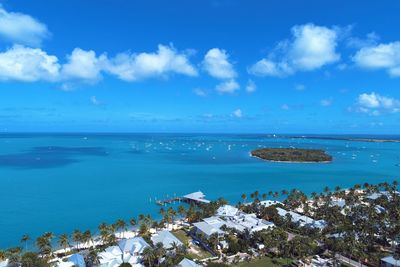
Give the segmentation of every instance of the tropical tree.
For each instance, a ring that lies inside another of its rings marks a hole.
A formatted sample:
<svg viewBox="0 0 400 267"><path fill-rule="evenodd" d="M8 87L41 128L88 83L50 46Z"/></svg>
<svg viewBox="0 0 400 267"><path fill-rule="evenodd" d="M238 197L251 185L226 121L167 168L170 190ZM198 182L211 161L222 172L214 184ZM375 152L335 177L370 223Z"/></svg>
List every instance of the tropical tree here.
<svg viewBox="0 0 400 267"><path fill-rule="evenodd" d="M83 236L80 230L76 229L75 231L74 229L72 236L73 240L76 244L77 248L77 250L79 250L80 246L81 241L82 243L83 237Z"/></svg>
<svg viewBox="0 0 400 267"><path fill-rule="evenodd" d="M30 239L31 239L29 235L28 234L24 234L26 235L23 235L21 239L21 243L24 243L25 245L25 251L27 251L27 244Z"/></svg>
<svg viewBox="0 0 400 267"><path fill-rule="evenodd" d="M60 236L58 242L59 246L63 248L66 253L66 250L69 246L70 245L69 242L69 238L67 234L63 234L61 235Z"/></svg>
<svg viewBox="0 0 400 267"><path fill-rule="evenodd" d="M149 247L146 247L143 251L142 256L144 261L147 262L149 267L152 267L156 256L154 252L153 248Z"/></svg>

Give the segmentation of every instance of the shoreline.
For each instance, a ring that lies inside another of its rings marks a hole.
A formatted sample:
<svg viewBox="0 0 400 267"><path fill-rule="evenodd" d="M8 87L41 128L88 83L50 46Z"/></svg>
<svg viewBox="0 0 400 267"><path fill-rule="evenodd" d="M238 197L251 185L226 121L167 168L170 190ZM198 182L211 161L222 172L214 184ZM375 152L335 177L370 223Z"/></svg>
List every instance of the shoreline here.
<svg viewBox="0 0 400 267"><path fill-rule="evenodd" d="M322 164L332 163L332 161L286 161L270 160L261 158L257 156L252 155L250 151L249 153L250 157L256 158L260 160L269 162L278 163L288 163L303 164L301 163L308 164L313 164L324 163Z"/></svg>

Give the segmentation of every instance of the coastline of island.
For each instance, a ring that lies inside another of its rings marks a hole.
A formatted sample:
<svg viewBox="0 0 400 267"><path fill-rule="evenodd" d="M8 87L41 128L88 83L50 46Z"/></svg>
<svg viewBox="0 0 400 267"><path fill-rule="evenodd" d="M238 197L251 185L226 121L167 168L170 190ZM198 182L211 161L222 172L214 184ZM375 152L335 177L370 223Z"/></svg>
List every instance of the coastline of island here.
<svg viewBox="0 0 400 267"><path fill-rule="evenodd" d="M309 149L287 148L262 148L253 150L249 153L251 157L253 157L270 162L281 163L328 163L332 162L332 157L323 150L319 149Z"/></svg>

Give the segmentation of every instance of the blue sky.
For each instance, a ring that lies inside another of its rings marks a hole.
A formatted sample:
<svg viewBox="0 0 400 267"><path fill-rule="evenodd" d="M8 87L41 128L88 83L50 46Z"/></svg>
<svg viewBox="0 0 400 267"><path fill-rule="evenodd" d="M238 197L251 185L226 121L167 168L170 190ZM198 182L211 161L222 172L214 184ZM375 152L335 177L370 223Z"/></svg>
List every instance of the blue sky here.
<svg viewBox="0 0 400 267"><path fill-rule="evenodd" d="M0 0L0 131L46 132L50 131L117 132L224 132L267 133L345 133L400 134L400 33L396 25L400 25L399 1L234 1L215 0L211 1L134 1L112 0L86 1L68 0L46 1Z"/></svg>

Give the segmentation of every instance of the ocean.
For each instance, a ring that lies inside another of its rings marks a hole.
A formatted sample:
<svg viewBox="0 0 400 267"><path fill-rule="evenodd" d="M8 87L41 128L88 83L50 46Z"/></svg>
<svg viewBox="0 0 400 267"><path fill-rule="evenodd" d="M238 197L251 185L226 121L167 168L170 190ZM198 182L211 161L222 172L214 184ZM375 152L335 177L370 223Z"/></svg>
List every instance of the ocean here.
<svg viewBox="0 0 400 267"><path fill-rule="evenodd" d="M71 232L75 229L96 231L98 225L103 222L111 223L120 218L127 220L140 214L150 214L156 218L160 207L155 204L155 200L179 196L200 190L211 200L222 197L235 204L240 201L243 193L278 191L296 188L308 193L322 191L325 186L346 188L355 184L388 182L399 178L400 165L400 142L372 142L326 139L305 139L288 136L207 134L0 134L0 249L19 245L22 234L29 234L33 239L49 230L57 235ZM305 164L297 163L276 163L264 161L248 156L251 150L262 147L289 147L324 149L333 156L333 162ZM399 136L362 136L362 138L399 139Z"/></svg>

